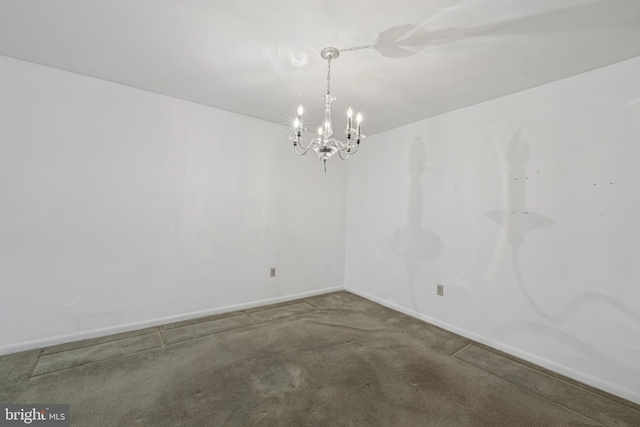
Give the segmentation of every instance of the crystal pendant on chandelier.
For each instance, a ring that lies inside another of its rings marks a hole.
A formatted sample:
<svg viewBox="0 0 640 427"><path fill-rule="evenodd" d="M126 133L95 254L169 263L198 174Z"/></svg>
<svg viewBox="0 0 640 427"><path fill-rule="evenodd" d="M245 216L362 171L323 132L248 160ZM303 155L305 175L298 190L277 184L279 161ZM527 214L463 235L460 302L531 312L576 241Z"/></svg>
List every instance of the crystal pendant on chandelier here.
<svg viewBox="0 0 640 427"><path fill-rule="evenodd" d="M347 122L345 131L346 143L332 138L333 132L331 113L331 102L337 99L330 92L330 80L331 60L339 56L340 51L336 48L328 47L321 51L322 58L328 61L327 84L327 94L322 98L325 102L325 109L324 118L322 124L318 129L318 137L312 140L305 146L301 141L302 132L307 130L303 125L302 116L304 111L302 105L298 108L296 120L294 120L293 127L294 136L289 138L293 143L295 153L301 156L306 154L309 149L313 149L318 156L324 163L324 172L326 175L326 160L330 158L337 152L343 161L357 152L361 141L365 136L361 134L361 129L360 124L362 120L362 114L357 114L356 119L357 125L354 129L352 120L353 112L350 107L347 113Z"/></svg>

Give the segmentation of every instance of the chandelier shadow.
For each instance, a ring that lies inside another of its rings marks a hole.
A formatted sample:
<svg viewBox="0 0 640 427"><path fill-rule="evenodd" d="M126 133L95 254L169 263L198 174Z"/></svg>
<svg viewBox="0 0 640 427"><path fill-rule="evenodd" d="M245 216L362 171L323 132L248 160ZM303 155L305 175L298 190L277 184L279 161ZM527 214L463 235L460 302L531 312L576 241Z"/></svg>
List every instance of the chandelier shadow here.
<svg viewBox="0 0 640 427"><path fill-rule="evenodd" d="M323 122L318 129L318 136L312 140L305 146L301 140L302 133L309 130L303 126L303 121L302 117L304 110L302 106L298 106L297 116L293 124L293 136L288 139L293 142L294 152L299 156L305 155L311 148L317 154L319 159L323 160L324 172L326 175L326 161L337 153L342 160L346 160L350 156L357 152L361 141L366 136L361 133L361 128L362 114L356 114L356 127L353 126L353 112L351 108L347 111L347 121L344 133L346 138L345 142L332 138L333 132L331 113L331 102L337 99L331 94L330 87L330 81L331 61L339 57L340 51L332 47L326 47L321 52L321 57L327 61L327 89L326 93L322 98L325 103L325 110Z"/></svg>

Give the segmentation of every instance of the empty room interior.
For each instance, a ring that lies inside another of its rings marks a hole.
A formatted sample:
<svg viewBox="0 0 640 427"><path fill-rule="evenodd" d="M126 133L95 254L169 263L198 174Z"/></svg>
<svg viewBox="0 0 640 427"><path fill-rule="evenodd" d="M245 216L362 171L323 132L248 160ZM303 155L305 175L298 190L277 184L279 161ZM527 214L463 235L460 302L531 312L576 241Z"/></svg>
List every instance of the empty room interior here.
<svg viewBox="0 0 640 427"><path fill-rule="evenodd" d="M504 0L292 1L139 0L91 1L0 0L0 397L2 425L25 425L25 417L59 408L72 426L640 426L640 3L636 0Z"/></svg>

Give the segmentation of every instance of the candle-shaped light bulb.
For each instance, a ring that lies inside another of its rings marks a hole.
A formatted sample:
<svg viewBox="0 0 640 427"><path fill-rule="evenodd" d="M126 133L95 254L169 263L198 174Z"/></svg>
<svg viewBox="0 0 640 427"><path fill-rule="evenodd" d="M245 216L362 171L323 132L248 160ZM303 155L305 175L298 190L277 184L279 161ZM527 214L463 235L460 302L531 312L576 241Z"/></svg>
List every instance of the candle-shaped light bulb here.
<svg viewBox="0 0 640 427"><path fill-rule="evenodd" d="M347 112L347 114L348 118L352 118L353 114L353 111L351 107L350 107Z"/></svg>
<svg viewBox="0 0 640 427"><path fill-rule="evenodd" d="M323 132L323 131L322 127L319 127L318 130L318 135L321 136L322 136Z"/></svg>
<svg viewBox="0 0 640 427"><path fill-rule="evenodd" d="M298 117L299 116L301 116L303 114L304 110L302 105L300 105L297 110Z"/></svg>
<svg viewBox="0 0 640 427"><path fill-rule="evenodd" d="M294 121L294 128L296 128L296 129L300 127L300 119L298 118L297 117Z"/></svg>
<svg viewBox="0 0 640 427"><path fill-rule="evenodd" d="M347 112L348 119L347 122L347 133L350 134L352 127L352 121L353 111L350 106Z"/></svg>
<svg viewBox="0 0 640 427"><path fill-rule="evenodd" d="M360 114L358 114L356 118L357 122L357 137L359 138L361 133L360 131L361 127L362 115Z"/></svg>

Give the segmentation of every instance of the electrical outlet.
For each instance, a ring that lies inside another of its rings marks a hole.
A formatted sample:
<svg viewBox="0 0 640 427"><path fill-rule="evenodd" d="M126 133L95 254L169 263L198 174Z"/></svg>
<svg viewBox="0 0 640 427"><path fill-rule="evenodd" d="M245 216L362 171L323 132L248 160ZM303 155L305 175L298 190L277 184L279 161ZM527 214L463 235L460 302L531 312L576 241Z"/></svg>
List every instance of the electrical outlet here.
<svg viewBox="0 0 640 427"><path fill-rule="evenodd" d="M444 290L444 286L440 284L437 284L437 295L439 296L443 296Z"/></svg>
<svg viewBox="0 0 640 427"><path fill-rule="evenodd" d="M270 271L270 277L275 277L276 275L276 268L271 268Z"/></svg>

